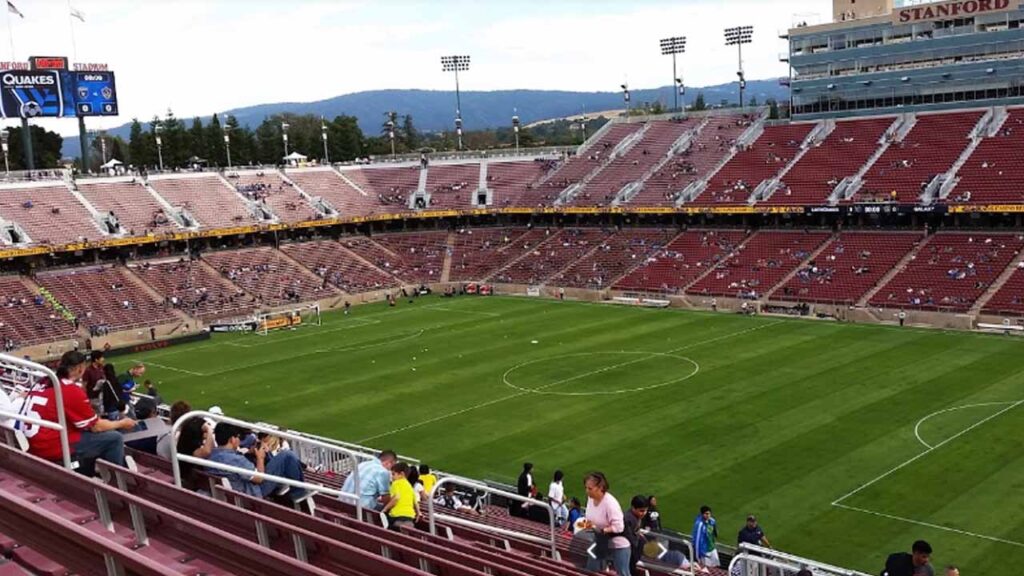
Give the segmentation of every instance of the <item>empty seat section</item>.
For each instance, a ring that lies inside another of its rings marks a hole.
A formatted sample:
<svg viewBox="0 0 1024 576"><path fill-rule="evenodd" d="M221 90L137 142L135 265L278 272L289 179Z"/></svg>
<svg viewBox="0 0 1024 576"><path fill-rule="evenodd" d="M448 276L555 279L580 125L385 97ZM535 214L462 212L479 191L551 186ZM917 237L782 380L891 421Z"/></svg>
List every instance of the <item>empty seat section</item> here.
<svg viewBox="0 0 1024 576"><path fill-rule="evenodd" d="M718 263L713 270L686 290L688 294L753 298L759 298L766 294L788 274L796 268L830 237L824 232L762 231L753 236L730 257Z"/></svg>
<svg viewBox="0 0 1024 576"><path fill-rule="evenodd" d="M598 138L592 142L581 152L570 158L553 172L543 183L526 191L523 197L523 204L530 206L550 206L567 187L582 181L593 172L600 169L608 160L615 148L625 139L641 129L641 124L620 124L609 125L607 130Z"/></svg>
<svg viewBox="0 0 1024 576"><path fill-rule="evenodd" d="M741 231L691 230L680 234L664 248L647 257L642 265L631 272L614 285L616 289L677 293L690 284L709 268L714 266L735 250L747 235Z"/></svg>
<svg viewBox="0 0 1024 576"><path fill-rule="evenodd" d="M354 171L353 178L359 179L358 183L368 193L376 195L376 200L380 205L387 206L389 211L407 211L409 206L409 200L418 190L421 169L419 165L410 166L375 168L363 168Z"/></svg>
<svg viewBox="0 0 1024 576"><path fill-rule="evenodd" d="M861 120L837 121L833 131L822 141L806 152L782 179L781 187L764 203L771 204L825 204L837 185L845 178L856 174L881 145L879 141L896 119L892 117Z"/></svg>
<svg viewBox="0 0 1024 576"><path fill-rule="evenodd" d="M480 164L436 164L429 167L427 175L426 189L430 196L430 208L444 208L465 209L475 206L476 195L479 187Z"/></svg>
<svg viewBox="0 0 1024 576"><path fill-rule="evenodd" d="M282 251L331 284L348 293L357 293L392 287L398 285L398 281L391 275L367 263L344 248L338 242L327 240L281 245Z"/></svg>
<svg viewBox="0 0 1024 576"><path fill-rule="evenodd" d="M43 297L35 293L17 276L0 276L0 351L11 343L16 348L45 342L71 338L75 332L73 324L52 307Z"/></svg>
<svg viewBox="0 0 1024 576"><path fill-rule="evenodd" d="M556 285L570 287L594 289L602 289L609 288L613 282L634 268L643 264L649 256L666 246L674 236L673 231L660 229L625 229L607 238L592 252L575 263L551 280Z"/></svg>
<svg viewBox="0 0 1024 576"><path fill-rule="evenodd" d="M984 112L971 112L918 115L916 123L900 142L893 142L867 172L864 177L864 184L852 201L865 202L882 202L917 203L919 198L933 178L948 171L970 143L969 136Z"/></svg>
<svg viewBox="0 0 1024 576"><path fill-rule="evenodd" d="M225 228L254 224L258 222L237 192L228 187L219 176L204 176L197 177L150 178L149 183L152 188L171 205L177 208L185 208L198 222L202 228Z"/></svg>
<svg viewBox="0 0 1024 576"><path fill-rule="evenodd" d="M166 262L146 262L133 267L133 271L164 298L167 303L191 316L204 317L239 315L252 311L255 305L252 298L242 290L231 284L198 261L183 259L178 261Z"/></svg>
<svg viewBox="0 0 1024 576"><path fill-rule="evenodd" d="M389 270L402 279L410 282L431 283L440 281L447 250L448 232L426 232L422 233L388 234L374 236L372 240L391 253L397 260Z"/></svg>
<svg viewBox="0 0 1024 576"><path fill-rule="evenodd" d="M493 192L492 199L492 206L499 208L521 205L519 201L521 197L531 185L543 179L546 174L556 166L555 160L536 159L532 161L510 162L492 162L488 164L486 186Z"/></svg>
<svg viewBox="0 0 1024 576"><path fill-rule="evenodd" d="M752 118L747 115L712 116L700 131L683 150L676 154L644 183L642 190L629 203L643 206L672 205L679 194L690 184L707 176L729 153L737 138L751 126Z"/></svg>
<svg viewBox="0 0 1024 576"><path fill-rule="evenodd" d="M318 219L319 215L309 204L304 196L276 172L248 172L228 173L225 178L237 189L235 190L251 201L264 204L282 223L294 223Z"/></svg>
<svg viewBox="0 0 1024 576"><path fill-rule="evenodd" d="M775 176L782 171L799 152L803 141L815 127L814 123L768 126L754 143L739 152L710 179L706 190L691 203L698 205L734 204L746 204L750 196L762 181Z"/></svg>
<svg viewBox="0 0 1024 576"><path fill-rule="evenodd" d="M112 212L119 222L124 232L131 236L139 236L151 233L169 233L179 229L173 220L164 212L163 207L151 194L142 183L128 181L91 183L87 181L78 185L78 190L87 201L101 213Z"/></svg>
<svg viewBox="0 0 1024 576"><path fill-rule="evenodd" d="M1024 147L1024 109L1010 109L1008 116L995 136L984 138L958 172L959 181L946 199L946 203L955 204L978 203L1024 203L1024 163L1021 158Z"/></svg>
<svg viewBox="0 0 1024 576"><path fill-rule="evenodd" d="M905 267L872 297L871 305L894 308L915 308L931 310L967 311L1008 266L1024 244L1022 237L1012 235L981 233L942 233L932 236Z"/></svg>
<svg viewBox="0 0 1024 576"><path fill-rule="evenodd" d="M90 268L82 270L71 270L41 274L35 279L52 294L54 298L73 313L84 328L99 328L114 331L166 323L175 320L174 313L160 301L141 288L120 268Z"/></svg>
<svg viewBox="0 0 1024 576"><path fill-rule="evenodd" d="M78 201L65 186L53 186L0 189L0 219L19 224L34 244L60 245L88 240L96 241L104 237L97 223L85 206Z"/></svg>
<svg viewBox="0 0 1024 576"><path fill-rule="evenodd" d="M482 281L524 252L524 246L536 245L544 236L543 230L535 230L496 228L461 229L455 236L450 275L450 281Z"/></svg>
<svg viewBox="0 0 1024 576"><path fill-rule="evenodd" d="M612 232L595 229L564 229L552 235L520 258L493 276L495 282L522 284L536 284L546 281L599 246Z"/></svg>
<svg viewBox="0 0 1024 576"><path fill-rule="evenodd" d="M317 279L307 270L302 269L275 249L261 247L204 254L202 258L223 276L257 298L259 304L265 306L277 306L315 300L335 295L336 291L324 282Z"/></svg>
<svg viewBox="0 0 1024 576"><path fill-rule="evenodd" d="M847 232L832 241L819 255L804 266L783 286L774 292L773 298L782 300L816 302L855 303L868 292L924 238L919 233L877 232Z"/></svg>
<svg viewBox="0 0 1024 576"><path fill-rule="evenodd" d="M1024 316L1024 267L1018 266L1007 280L985 305L983 309L985 313L1004 315Z"/></svg>
<svg viewBox="0 0 1024 576"><path fill-rule="evenodd" d="M684 133L696 124L690 120L652 121L641 138L625 153L606 166L579 192L574 197L572 203L578 205L593 205L604 206L609 205L626 184L640 180L647 172L661 161L670 150L672 146Z"/></svg>
<svg viewBox="0 0 1024 576"><path fill-rule="evenodd" d="M287 177L312 198L320 197L332 206L343 217L362 216L386 211L367 187L363 186L361 191L350 184L335 169L325 168L290 170L286 172ZM354 180L359 171L345 171L346 176Z"/></svg>

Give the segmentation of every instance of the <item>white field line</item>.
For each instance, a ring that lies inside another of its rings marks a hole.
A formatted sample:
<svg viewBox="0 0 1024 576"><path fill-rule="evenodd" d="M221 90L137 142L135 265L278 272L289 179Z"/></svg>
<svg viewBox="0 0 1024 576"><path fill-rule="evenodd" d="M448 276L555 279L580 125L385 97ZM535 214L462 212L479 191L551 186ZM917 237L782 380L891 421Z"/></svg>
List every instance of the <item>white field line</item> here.
<svg viewBox="0 0 1024 576"><path fill-rule="evenodd" d="M1006 413L1020 405L1024 404L1024 400L1020 400L982 420L973 424L942 441L900 465L855 488L849 492L832 501L832 506L838 506L840 502L859 492L883 479L888 477L914 463L936 450L991 420Z"/></svg>
<svg viewBox="0 0 1024 576"><path fill-rule="evenodd" d="M428 305L421 308L429 308L429 309L445 311L455 313L469 314L486 316L491 317L498 317L502 314L493 312L485 312L469 310L463 310L447 308L441 305Z"/></svg>
<svg viewBox="0 0 1024 576"><path fill-rule="evenodd" d="M364 444L370 441L375 440L444 420L515 398L534 393L535 392L518 392L487 401L479 404L444 414L355 441L358 444ZM689 344L665 353L648 353L653 354L671 354L695 347L712 343L726 339L741 336L751 332L774 326L783 322L782 320L731 333L714 338ZM596 374L635 363L639 360L632 360L581 374L540 387L535 390L542 390L584 377Z"/></svg>
<svg viewBox="0 0 1024 576"><path fill-rule="evenodd" d="M144 361L136 359L132 362L141 362L144 364L154 366L165 369L173 371L187 374L197 376L206 376L207 374L200 373L188 370L165 365L149 361Z"/></svg>
<svg viewBox="0 0 1024 576"><path fill-rule="evenodd" d="M923 440L919 432L920 426L926 421L935 416L954 411L978 407L982 407L1000 405L1008 405L1014 403L1010 401L1008 402L993 402L973 404L954 407L934 412L920 419L915 426L914 433L918 441L928 449L932 449L933 447Z"/></svg>
<svg viewBox="0 0 1024 576"><path fill-rule="evenodd" d="M320 327L313 327L316 329L301 334L282 337L267 337L262 341L250 344L246 344L234 342L229 344L233 346L245 348L253 348L266 345L278 344L278 343L301 339L313 336L318 336L329 333L359 328L372 325L379 324L380 320L375 320L371 318L353 318L348 322L359 322L359 324L353 325L346 323L345 325L332 328L324 329Z"/></svg>
<svg viewBox="0 0 1024 576"><path fill-rule="evenodd" d="M834 503L833 505L839 508L858 512L912 524L958 534L975 538L987 540L1019 547L1024 547L1024 543L962 530L907 518L842 504L838 504Z"/></svg>

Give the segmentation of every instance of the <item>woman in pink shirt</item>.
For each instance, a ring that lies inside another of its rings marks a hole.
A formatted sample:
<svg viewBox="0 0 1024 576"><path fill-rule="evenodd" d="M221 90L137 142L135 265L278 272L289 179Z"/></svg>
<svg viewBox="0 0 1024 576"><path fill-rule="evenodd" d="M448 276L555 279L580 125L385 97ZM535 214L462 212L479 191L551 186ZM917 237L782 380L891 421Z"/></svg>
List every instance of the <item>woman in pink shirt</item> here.
<svg viewBox="0 0 1024 576"><path fill-rule="evenodd" d="M585 477L585 488L588 498L586 513L587 527L595 531L597 538L609 538L606 554L597 558L588 557L586 568L593 571L603 571L610 561L618 576L630 576L630 542L622 535L625 529L623 512L621 506L614 496L608 493L609 485L604 473L592 472Z"/></svg>

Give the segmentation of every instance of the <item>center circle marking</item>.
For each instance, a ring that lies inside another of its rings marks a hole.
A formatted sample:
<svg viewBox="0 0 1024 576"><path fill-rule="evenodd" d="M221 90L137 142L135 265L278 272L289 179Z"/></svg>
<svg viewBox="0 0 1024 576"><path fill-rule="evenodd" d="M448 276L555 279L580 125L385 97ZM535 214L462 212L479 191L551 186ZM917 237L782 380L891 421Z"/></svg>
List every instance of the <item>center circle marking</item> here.
<svg viewBox="0 0 1024 576"><path fill-rule="evenodd" d="M581 352L536 359L518 364L508 369L502 376L503 383L510 388L526 393L556 396L594 396L622 394L652 390L686 381L699 373L700 367L697 362L687 357L671 353L650 352L642 351L605 351L603 352ZM550 391L546 389L581 378L617 368L619 365L613 365L590 372L585 372L572 377L543 385L535 389L519 386L510 381L509 376L518 370L538 363L561 360L576 357L603 356L620 355L647 356L649 360L656 357L673 358L692 365L692 371L683 376L654 384L640 387L615 390L584 392L566 392Z"/></svg>

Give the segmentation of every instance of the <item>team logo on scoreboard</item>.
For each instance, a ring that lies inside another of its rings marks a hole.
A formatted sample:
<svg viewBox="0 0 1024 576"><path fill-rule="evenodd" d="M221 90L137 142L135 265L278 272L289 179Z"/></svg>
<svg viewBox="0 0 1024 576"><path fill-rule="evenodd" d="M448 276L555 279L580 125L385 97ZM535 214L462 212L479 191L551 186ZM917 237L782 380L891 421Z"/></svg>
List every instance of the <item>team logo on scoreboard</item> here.
<svg viewBox="0 0 1024 576"><path fill-rule="evenodd" d="M108 86L104 86L101 90L101 94L105 100L110 100L113 96L113 92L112 88Z"/></svg>
<svg viewBox="0 0 1024 576"><path fill-rule="evenodd" d="M84 86L79 86L77 89L77 93L80 100L85 100L88 98L89 94L88 88Z"/></svg>
<svg viewBox="0 0 1024 576"><path fill-rule="evenodd" d="M26 101L21 108L21 115L25 118L33 118L42 115L42 108L40 104L34 101Z"/></svg>

